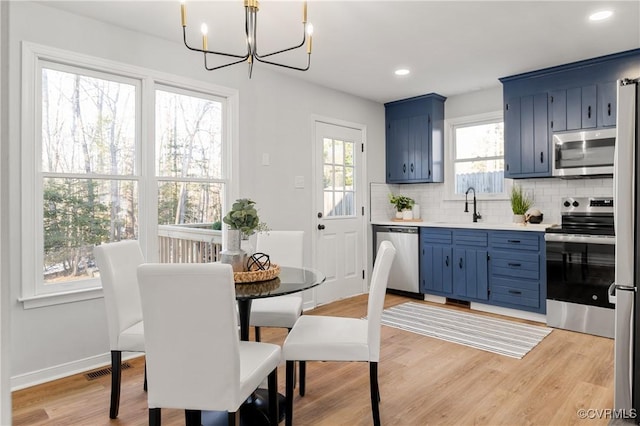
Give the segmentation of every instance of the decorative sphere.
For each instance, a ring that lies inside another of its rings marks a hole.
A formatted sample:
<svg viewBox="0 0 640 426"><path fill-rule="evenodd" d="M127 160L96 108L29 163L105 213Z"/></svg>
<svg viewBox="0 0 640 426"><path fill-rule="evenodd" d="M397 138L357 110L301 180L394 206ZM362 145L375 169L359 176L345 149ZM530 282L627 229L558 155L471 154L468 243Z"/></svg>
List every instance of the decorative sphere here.
<svg viewBox="0 0 640 426"><path fill-rule="evenodd" d="M250 256L247 262L247 271L269 270L270 266L270 258L268 254L262 253L255 253Z"/></svg>

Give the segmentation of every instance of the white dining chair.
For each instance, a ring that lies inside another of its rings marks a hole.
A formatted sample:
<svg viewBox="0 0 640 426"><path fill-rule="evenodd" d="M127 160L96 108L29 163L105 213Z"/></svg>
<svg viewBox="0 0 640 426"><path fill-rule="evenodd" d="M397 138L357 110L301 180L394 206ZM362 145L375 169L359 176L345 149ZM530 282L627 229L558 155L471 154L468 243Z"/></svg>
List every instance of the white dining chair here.
<svg viewBox="0 0 640 426"><path fill-rule="evenodd" d="M146 336L146 356L148 375L148 391L149 425L161 425L161 408L184 409L187 423L200 425L201 411L227 411L230 425L239 425L239 408L263 381L268 376L269 396L269 417L271 424L278 425L277 368L281 360L281 348L277 345L239 340L233 272L231 265L218 263L202 264L145 264L137 268Z"/></svg>
<svg viewBox="0 0 640 426"><path fill-rule="evenodd" d="M124 241L102 244L94 248L95 261L100 273L106 310L111 356L111 395L109 417L114 420L118 416L120 396L122 352L145 352L144 330L137 277L137 267L145 261L138 240L126 240ZM144 387L146 391L146 374Z"/></svg>
<svg viewBox="0 0 640 426"><path fill-rule="evenodd" d="M302 313L302 307L303 301L301 292L296 294L266 298L254 299L252 303L250 318L250 325L255 327L256 341L260 341L260 327L271 327L291 329ZM268 254L272 263L282 266L303 267L304 231L268 231L257 233L256 252Z"/></svg>
<svg viewBox="0 0 640 426"><path fill-rule="evenodd" d="M293 406L294 362L298 360L302 366L307 361L355 361L368 362L370 369L370 392L374 425L380 425L379 403L380 395L378 381L378 363L380 356L380 338L381 318L389 273L396 251L391 242L383 240L378 251L373 270L366 319L307 315L301 317L287 336L283 346L283 357L286 362L286 425L292 426ZM300 393L302 397L305 392L305 369L300 368Z"/></svg>

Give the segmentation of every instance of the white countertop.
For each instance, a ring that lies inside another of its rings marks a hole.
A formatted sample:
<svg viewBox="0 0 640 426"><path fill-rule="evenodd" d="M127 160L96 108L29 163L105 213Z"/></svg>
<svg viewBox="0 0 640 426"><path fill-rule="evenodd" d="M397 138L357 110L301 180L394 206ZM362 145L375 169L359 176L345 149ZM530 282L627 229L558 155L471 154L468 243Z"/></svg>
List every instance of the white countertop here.
<svg viewBox="0 0 640 426"><path fill-rule="evenodd" d="M553 225L552 223L532 224L526 224L504 223L500 224L492 223L485 223L481 221L476 223L470 222L454 222L404 221L371 221L371 225L400 226L431 227L454 228L474 229L497 230L520 231L525 231L544 232L545 229Z"/></svg>

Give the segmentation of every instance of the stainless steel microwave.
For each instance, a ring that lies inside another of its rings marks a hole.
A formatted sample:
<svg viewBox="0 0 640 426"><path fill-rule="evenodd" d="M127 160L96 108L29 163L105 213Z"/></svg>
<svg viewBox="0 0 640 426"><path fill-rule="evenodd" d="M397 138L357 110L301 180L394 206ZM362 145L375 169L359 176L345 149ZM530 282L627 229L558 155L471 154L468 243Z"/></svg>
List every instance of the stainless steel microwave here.
<svg viewBox="0 0 640 426"><path fill-rule="evenodd" d="M614 166L614 156L616 133L616 128L594 130L585 130L573 132L554 133L553 138L552 161L552 176L565 177L596 176L601 175L612 175Z"/></svg>

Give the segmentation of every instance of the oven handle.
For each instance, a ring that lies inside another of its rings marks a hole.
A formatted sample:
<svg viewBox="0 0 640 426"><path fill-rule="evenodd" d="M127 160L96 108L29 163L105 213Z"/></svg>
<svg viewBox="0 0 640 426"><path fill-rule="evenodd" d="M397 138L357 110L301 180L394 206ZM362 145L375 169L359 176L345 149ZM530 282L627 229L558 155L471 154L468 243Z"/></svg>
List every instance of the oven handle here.
<svg viewBox="0 0 640 426"><path fill-rule="evenodd" d="M593 236L570 234L563 234L545 233L545 241L550 242L560 242L577 243L594 244L611 245L615 245L615 237L611 236Z"/></svg>

